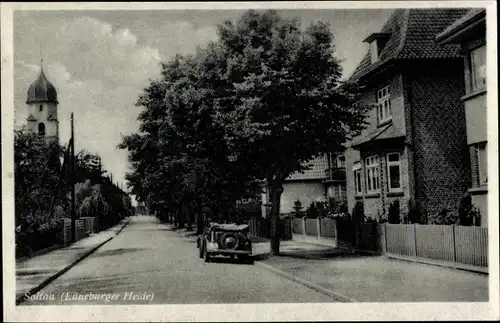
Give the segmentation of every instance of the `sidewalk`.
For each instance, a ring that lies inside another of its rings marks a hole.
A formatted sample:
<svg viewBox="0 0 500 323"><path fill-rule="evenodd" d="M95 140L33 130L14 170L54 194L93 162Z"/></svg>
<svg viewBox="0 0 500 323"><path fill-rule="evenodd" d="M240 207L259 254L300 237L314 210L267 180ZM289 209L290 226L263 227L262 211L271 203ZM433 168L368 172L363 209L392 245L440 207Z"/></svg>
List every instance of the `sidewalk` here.
<svg viewBox="0 0 500 323"><path fill-rule="evenodd" d="M49 283L64 273L72 267L78 262L92 253L104 244L115 237L128 223L130 219L124 219L117 225L105 231L100 232L78 241L71 245L65 248L55 250L26 260L16 261L16 303L19 303L26 293L34 294Z"/></svg>
<svg viewBox="0 0 500 323"><path fill-rule="evenodd" d="M392 259L382 256L365 255L336 248L301 243L290 241L283 241L281 245L280 256L268 258L258 264L282 276L329 295L336 300L346 302L409 302L488 301L488 276L486 275L431 265L415 263Z"/></svg>

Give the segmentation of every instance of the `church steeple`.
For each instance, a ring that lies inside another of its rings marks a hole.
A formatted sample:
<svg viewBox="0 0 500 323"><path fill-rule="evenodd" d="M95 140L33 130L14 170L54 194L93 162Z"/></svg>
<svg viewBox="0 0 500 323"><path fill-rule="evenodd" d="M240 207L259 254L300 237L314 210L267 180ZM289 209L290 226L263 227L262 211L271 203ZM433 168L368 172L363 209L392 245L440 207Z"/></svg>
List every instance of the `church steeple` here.
<svg viewBox="0 0 500 323"><path fill-rule="evenodd" d="M56 87L46 78L43 68L43 58L40 61L40 74L33 84L31 84L27 92L27 98L26 102L29 110L29 115L27 120L28 126L28 131L46 137L48 141L58 141L58 128L57 107L58 103Z"/></svg>
<svg viewBox="0 0 500 323"><path fill-rule="evenodd" d="M27 99L26 103L30 104L31 103L45 102L58 104L57 97L57 92L55 88L49 80L46 77L43 70L43 59L41 59L40 74L37 80L32 84L30 86L27 93Z"/></svg>

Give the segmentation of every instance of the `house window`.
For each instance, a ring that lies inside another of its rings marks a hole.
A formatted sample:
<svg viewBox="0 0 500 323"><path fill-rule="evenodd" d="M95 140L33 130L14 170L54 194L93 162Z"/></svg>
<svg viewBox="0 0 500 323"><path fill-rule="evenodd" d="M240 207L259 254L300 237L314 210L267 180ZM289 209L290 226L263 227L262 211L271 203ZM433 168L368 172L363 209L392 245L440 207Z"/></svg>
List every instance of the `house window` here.
<svg viewBox="0 0 500 323"><path fill-rule="evenodd" d="M338 184L338 195L339 199L342 199L342 184Z"/></svg>
<svg viewBox="0 0 500 323"><path fill-rule="evenodd" d="M45 127L44 123L39 123L38 126L38 134L41 136L45 136Z"/></svg>
<svg viewBox="0 0 500 323"><path fill-rule="evenodd" d="M365 159L366 175L366 192L369 193L378 193L380 189L379 172L379 165L378 156L370 156L372 157L368 157Z"/></svg>
<svg viewBox="0 0 500 323"><path fill-rule="evenodd" d="M486 185L487 183L488 178L487 165L487 145L488 144L484 143L477 146L478 167L479 179L479 185Z"/></svg>
<svg viewBox="0 0 500 323"><path fill-rule="evenodd" d="M388 184L388 188L389 192L401 191L401 161L399 153L388 153L387 156L387 162Z"/></svg>
<svg viewBox="0 0 500 323"><path fill-rule="evenodd" d="M337 158L337 168L345 168L345 156L341 155L338 155Z"/></svg>
<svg viewBox="0 0 500 323"><path fill-rule="evenodd" d="M40 105L39 107L39 111L42 112L43 110L43 105Z"/></svg>
<svg viewBox="0 0 500 323"><path fill-rule="evenodd" d="M483 46L476 49L471 52L472 87L472 91L482 90L486 88L486 46Z"/></svg>
<svg viewBox="0 0 500 323"><path fill-rule="evenodd" d="M390 99L390 95L389 86L387 86L377 91L377 112L379 123L383 123L392 119L391 103Z"/></svg>
<svg viewBox="0 0 500 323"><path fill-rule="evenodd" d="M328 160L329 168L345 168L345 157L344 155L330 154L332 153L328 154Z"/></svg>
<svg viewBox="0 0 500 323"><path fill-rule="evenodd" d="M355 191L356 195L362 195L362 180L361 163L359 162L355 162L353 167L355 184Z"/></svg>

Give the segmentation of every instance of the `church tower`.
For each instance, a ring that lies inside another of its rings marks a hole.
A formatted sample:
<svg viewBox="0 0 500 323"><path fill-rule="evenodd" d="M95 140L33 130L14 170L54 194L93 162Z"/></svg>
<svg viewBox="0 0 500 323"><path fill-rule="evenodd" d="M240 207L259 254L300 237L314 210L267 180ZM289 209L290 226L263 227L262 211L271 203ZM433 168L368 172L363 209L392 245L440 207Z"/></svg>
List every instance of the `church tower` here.
<svg viewBox="0 0 500 323"><path fill-rule="evenodd" d="M56 89L47 79L43 71L43 66L41 66L40 74L37 80L32 84L30 86L27 93L27 102L29 113L27 121L27 128L28 132L37 134L46 138L47 142L54 141L58 143L59 139L57 110L58 102Z"/></svg>

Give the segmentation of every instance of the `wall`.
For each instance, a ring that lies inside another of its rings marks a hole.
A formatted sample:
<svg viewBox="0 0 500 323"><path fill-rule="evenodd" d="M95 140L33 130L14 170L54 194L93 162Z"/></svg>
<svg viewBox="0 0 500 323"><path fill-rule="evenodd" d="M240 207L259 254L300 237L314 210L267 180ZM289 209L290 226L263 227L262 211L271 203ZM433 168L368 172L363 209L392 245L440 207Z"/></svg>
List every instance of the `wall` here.
<svg viewBox="0 0 500 323"><path fill-rule="evenodd" d="M57 120L57 105L53 103L33 103L28 105L29 115L33 116L37 121L31 121L27 122L27 127L29 132L38 133L38 123L41 122L45 123L46 135L48 137L58 137L58 125L57 121L47 121L50 114ZM41 104L43 107L43 111L38 111Z"/></svg>
<svg viewBox="0 0 500 323"><path fill-rule="evenodd" d="M320 200L325 201L326 200L325 193L325 187L319 179L315 181L286 181L283 186L284 190L281 197L281 202L280 213L289 213L294 211L293 207L296 200L300 200L302 204L304 212L308 208L311 202Z"/></svg>
<svg viewBox="0 0 500 323"><path fill-rule="evenodd" d="M405 72L405 82L408 86L406 93L411 114L413 134L415 178L416 182L415 196L422 210L427 211L431 217L445 207L456 212L459 201L470 185L470 163L466 135L466 126L464 109L461 98L464 94L464 79L462 61L458 60L445 60L407 65Z"/></svg>

